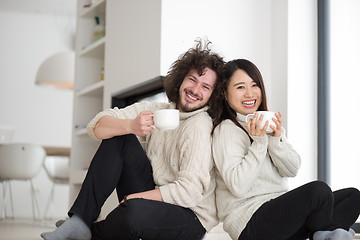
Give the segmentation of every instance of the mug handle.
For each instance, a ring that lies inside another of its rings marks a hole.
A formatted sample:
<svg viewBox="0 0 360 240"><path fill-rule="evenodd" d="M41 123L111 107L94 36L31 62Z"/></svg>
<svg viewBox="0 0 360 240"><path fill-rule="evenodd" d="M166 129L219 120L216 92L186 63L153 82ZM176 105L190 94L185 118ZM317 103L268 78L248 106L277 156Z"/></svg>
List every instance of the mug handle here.
<svg viewBox="0 0 360 240"><path fill-rule="evenodd" d="M249 119L253 118L255 113L251 114L248 114L246 117L246 123L247 123Z"/></svg>
<svg viewBox="0 0 360 240"><path fill-rule="evenodd" d="M154 125L156 124L152 125L153 130L154 129L159 129ZM154 117L154 113L150 114L148 115Z"/></svg>

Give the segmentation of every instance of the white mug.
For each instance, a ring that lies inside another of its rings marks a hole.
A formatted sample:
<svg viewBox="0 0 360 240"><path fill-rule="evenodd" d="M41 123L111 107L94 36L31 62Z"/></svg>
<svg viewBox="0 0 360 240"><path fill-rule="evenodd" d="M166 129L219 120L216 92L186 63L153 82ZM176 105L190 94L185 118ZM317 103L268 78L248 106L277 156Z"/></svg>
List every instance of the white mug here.
<svg viewBox="0 0 360 240"><path fill-rule="evenodd" d="M275 112L269 111L257 111L258 115L258 119L260 118L261 114L264 116L261 124L261 128L263 128L265 125L266 121L269 121L269 124L266 130L267 133L270 133L274 131L270 128L270 124L271 125L275 127L276 127L276 125L272 119L273 118L277 119L275 115ZM246 122L251 119L253 118L255 113L251 114L248 114L246 117Z"/></svg>
<svg viewBox="0 0 360 240"><path fill-rule="evenodd" d="M162 110L158 110L154 111L153 116L154 123L156 128L158 129L165 130L172 130L177 128L179 124L179 110L177 109L160 109Z"/></svg>

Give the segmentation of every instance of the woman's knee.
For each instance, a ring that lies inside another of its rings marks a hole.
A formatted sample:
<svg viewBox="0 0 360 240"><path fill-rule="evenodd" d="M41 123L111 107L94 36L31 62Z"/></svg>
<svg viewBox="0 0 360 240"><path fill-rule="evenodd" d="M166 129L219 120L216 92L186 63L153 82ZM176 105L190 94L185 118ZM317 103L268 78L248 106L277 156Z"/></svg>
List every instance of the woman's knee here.
<svg viewBox="0 0 360 240"><path fill-rule="evenodd" d="M334 200L333 193L331 189L325 182L321 181L313 181L308 184L309 192L312 198L316 198L319 200L327 201L331 201L331 205L332 204Z"/></svg>
<svg viewBox="0 0 360 240"><path fill-rule="evenodd" d="M352 192L351 193L350 195L352 199L356 202L360 202L360 191L356 188L350 188L348 189Z"/></svg>

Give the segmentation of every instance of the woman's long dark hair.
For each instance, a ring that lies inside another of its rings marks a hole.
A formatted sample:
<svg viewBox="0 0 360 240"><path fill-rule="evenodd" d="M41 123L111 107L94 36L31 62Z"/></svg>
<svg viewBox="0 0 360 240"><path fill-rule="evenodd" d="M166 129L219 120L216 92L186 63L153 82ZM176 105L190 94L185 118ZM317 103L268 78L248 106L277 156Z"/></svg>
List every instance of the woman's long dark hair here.
<svg viewBox="0 0 360 240"><path fill-rule="evenodd" d="M238 70L242 70L247 73L247 74L259 87L261 91L262 99L261 103L257 111L266 111L268 110L266 97L265 88L262 76L258 68L253 63L248 60L244 59L238 59L227 62L224 66L222 70L222 77L223 79L221 87L223 93L221 101L222 105L222 111L217 116L214 120L213 128L212 133L213 134L215 128L225 119L229 119L235 124L242 129L249 135L247 132L236 119L237 113L229 105L225 97L226 92L227 92L230 80L234 73Z"/></svg>

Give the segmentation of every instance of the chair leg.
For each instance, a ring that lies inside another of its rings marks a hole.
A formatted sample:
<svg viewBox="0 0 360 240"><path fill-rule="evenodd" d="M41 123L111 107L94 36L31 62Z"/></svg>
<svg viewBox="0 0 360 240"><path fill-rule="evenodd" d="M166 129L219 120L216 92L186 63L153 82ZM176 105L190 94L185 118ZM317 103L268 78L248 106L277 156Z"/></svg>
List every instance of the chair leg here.
<svg viewBox="0 0 360 240"><path fill-rule="evenodd" d="M44 214L44 219L52 219L54 211L54 192L55 184L53 181L51 191L47 202ZM50 210L51 214L49 218L47 218L47 214L49 209L50 206Z"/></svg>
<svg viewBox="0 0 360 240"><path fill-rule="evenodd" d="M3 181L2 184L3 195L2 206L2 210L1 219L5 219L6 217L6 181Z"/></svg>
<svg viewBox="0 0 360 240"><path fill-rule="evenodd" d="M31 181L30 179L31 188L32 202L32 206L33 218L36 222L36 220L40 220L40 209L37 201L35 189L33 185L32 179ZM35 212L36 210L36 214Z"/></svg>
<svg viewBox="0 0 360 240"><path fill-rule="evenodd" d="M12 217L10 218L14 218L15 217L14 212L14 206L13 197L11 184L10 180L8 181L10 196L11 207Z"/></svg>
<svg viewBox="0 0 360 240"><path fill-rule="evenodd" d="M6 200L7 202L7 188L9 187L10 198L10 202L12 213L12 217L10 218L14 218L14 207L12 193L11 184L9 180L2 182L3 188L3 198L2 211L2 215L0 219L4 219L8 217L7 214L6 209L7 205Z"/></svg>

